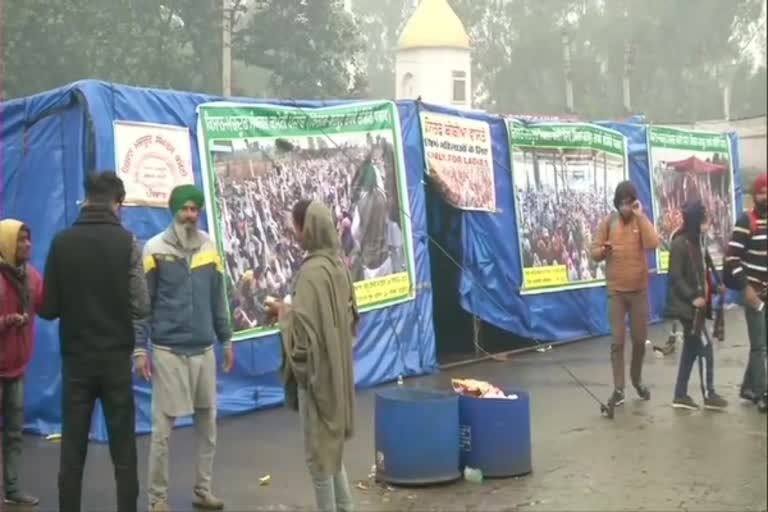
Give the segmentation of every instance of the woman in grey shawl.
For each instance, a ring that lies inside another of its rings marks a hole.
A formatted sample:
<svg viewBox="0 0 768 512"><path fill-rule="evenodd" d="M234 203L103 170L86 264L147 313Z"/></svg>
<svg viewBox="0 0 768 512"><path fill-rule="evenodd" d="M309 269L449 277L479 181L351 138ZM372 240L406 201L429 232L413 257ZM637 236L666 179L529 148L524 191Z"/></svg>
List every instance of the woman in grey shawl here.
<svg viewBox="0 0 768 512"><path fill-rule="evenodd" d="M279 318L283 348L283 376L286 388L286 403L300 412L303 427L306 459L314 485L318 508L323 512L349 512L353 508L348 480L342 460L344 444L353 434L354 398L353 348L358 315L351 276L341 259L339 239L329 209L320 202L301 201L293 208L293 221L299 243L307 254L296 277L294 294L291 303L269 302L268 309Z"/></svg>

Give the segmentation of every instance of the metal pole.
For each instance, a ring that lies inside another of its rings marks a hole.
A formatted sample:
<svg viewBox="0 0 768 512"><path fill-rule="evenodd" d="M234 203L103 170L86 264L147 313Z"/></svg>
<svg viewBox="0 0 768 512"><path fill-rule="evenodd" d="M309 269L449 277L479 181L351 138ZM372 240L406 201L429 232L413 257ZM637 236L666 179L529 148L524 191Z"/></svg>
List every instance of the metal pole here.
<svg viewBox="0 0 768 512"><path fill-rule="evenodd" d="M567 113L572 114L574 111L574 104L573 89L571 60L570 43L570 38L565 27L561 33L561 40L563 47L564 68L565 80L565 91L566 107Z"/></svg>
<svg viewBox="0 0 768 512"><path fill-rule="evenodd" d="M481 322L477 316L473 316L473 341L475 352L475 357L479 357L481 355L481 351L480 347L481 337L480 333L481 329Z"/></svg>
<svg viewBox="0 0 768 512"><path fill-rule="evenodd" d="M727 122L731 120L731 86L729 82L723 88L723 108L724 118Z"/></svg>
<svg viewBox="0 0 768 512"><path fill-rule="evenodd" d="M222 94L225 96L231 96L231 68L232 64L231 57L231 30L232 14L229 5L229 0L222 0Z"/></svg>
<svg viewBox="0 0 768 512"><path fill-rule="evenodd" d="M631 89L631 77L633 65L633 44L632 29L630 6L630 0L627 0L625 7L625 25L627 28L627 32L624 49L624 70L622 83L623 87L623 106L627 115L632 114Z"/></svg>

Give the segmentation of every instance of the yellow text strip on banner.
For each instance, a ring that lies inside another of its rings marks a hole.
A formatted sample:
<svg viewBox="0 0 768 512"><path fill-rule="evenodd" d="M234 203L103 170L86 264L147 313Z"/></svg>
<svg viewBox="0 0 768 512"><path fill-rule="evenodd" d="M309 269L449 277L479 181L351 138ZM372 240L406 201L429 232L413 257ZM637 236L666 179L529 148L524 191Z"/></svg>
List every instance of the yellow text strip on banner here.
<svg viewBox="0 0 768 512"><path fill-rule="evenodd" d="M405 272L379 278L356 282L355 285L355 291L358 307L362 308L403 298L410 295L410 281L408 273Z"/></svg>
<svg viewBox="0 0 768 512"><path fill-rule="evenodd" d="M662 250L663 251L659 251L659 261L658 265L661 272L667 272L669 268L670 252Z"/></svg>
<svg viewBox="0 0 768 512"><path fill-rule="evenodd" d="M541 267L524 268L524 278L525 288L532 289L549 288L568 284L568 278L567 267L564 265L559 265L555 266Z"/></svg>
<svg viewBox="0 0 768 512"><path fill-rule="evenodd" d="M487 122L440 114L422 112L421 117L423 140L428 173L437 183L446 200L453 205L464 210L496 211L495 183L491 145L490 129Z"/></svg>

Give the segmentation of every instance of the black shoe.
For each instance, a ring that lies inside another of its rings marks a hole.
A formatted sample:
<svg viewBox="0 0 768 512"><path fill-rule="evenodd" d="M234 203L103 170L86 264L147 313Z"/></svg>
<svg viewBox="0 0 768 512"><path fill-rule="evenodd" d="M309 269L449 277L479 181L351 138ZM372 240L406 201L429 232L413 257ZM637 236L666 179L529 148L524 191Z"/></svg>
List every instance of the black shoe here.
<svg viewBox="0 0 768 512"><path fill-rule="evenodd" d="M651 393L649 389L645 385L641 384L640 384L635 387L637 393L640 398L646 401L650 400L651 398Z"/></svg>
<svg viewBox="0 0 768 512"><path fill-rule="evenodd" d="M672 406L673 408L677 408L691 410L699 410L699 405L689 396L685 396L683 397L679 397L674 399Z"/></svg>
<svg viewBox="0 0 768 512"><path fill-rule="evenodd" d="M748 389L742 388L739 395L741 399L752 403L757 403L758 399L758 398L754 392Z"/></svg>
<svg viewBox="0 0 768 512"><path fill-rule="evenodd" d="M11 505L24 506L32 507L38 505L39 501L38 498L21 493L13 493L5 496L4 502Z"/></svg>
<svg viewBox="0 0 768 512"><path fill-rule="evenodd" d="M712 392L704 400L704 408L711 410L720 410L724 409L728 406L728 402L716 393Z"/></svg>
<svg viewBox="0 0 768 512"><path fill-rule="evenodd" d="M611 396L608 400L608 405L615 408L624 404L625 400L625 395L623 390L619 389L615 389Z"/></svg>

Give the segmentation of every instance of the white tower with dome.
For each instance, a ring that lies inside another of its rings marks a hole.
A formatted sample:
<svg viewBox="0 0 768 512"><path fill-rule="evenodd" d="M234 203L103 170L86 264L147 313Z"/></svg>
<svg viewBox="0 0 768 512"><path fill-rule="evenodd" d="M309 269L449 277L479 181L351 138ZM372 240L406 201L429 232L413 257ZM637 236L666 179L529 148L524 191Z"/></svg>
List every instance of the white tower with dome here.
<svg viewBox="0 0 768 512"><path fill-rule="evenodd" d="M405 26L400 36L396 57L396 99L414 99L421 97L425 102L468 109L472 108L471 46L468 35L463 24L446 0L422 0Z"/></svg>

